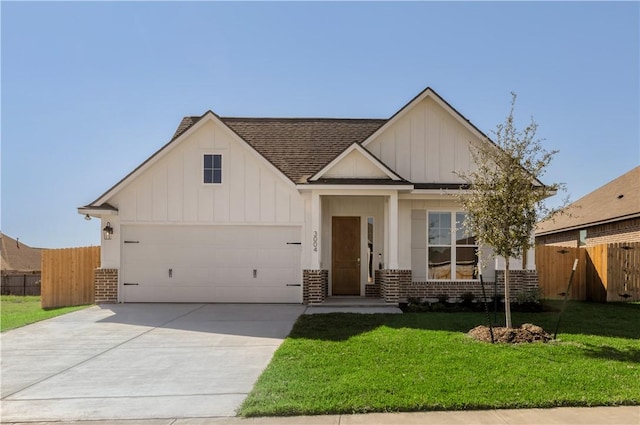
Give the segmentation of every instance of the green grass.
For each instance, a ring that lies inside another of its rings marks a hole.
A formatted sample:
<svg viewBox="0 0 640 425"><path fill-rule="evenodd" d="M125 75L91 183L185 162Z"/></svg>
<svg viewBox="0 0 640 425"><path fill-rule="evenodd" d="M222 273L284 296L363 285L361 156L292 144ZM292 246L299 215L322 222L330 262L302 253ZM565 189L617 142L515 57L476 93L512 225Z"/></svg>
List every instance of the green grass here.
<svg viewBox="0 0 640 425"><path fill-rule="evenodd" d="M81 306L46 309L41 308L39 296L6 296L4 295L0 297L0 331L4 331L16 328L32 323L61 315L88 307L86 306Z"/></svg>
<svg viewBox="0 0 640 425"><path fill-rule="evenodd" d="M478 342L465 335L468 330L485 321L482 313L418 313L398 315L372 315L340 314L301 316L238 412L241 416L256 416L411 411L640 404L640 304L594 304L570 302L563 317L557 341L548 344L494 345ZM554 331L558 312L514 314L514 325L529 322L539 325L549 332Z"/></svg>

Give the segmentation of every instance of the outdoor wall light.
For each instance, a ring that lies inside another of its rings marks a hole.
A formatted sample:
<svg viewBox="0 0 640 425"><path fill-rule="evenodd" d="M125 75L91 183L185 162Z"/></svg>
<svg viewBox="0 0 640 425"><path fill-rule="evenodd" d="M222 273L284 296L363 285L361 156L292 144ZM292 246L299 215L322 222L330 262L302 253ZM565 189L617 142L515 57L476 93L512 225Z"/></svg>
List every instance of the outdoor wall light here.
<svg viewBox="0 0 640 425"><path fill-rule="evenodd" d="M103 229L103 235L105 240L110 240L114 232L114 229L111 227L110 222L107 222L107 224Z"/></svg>

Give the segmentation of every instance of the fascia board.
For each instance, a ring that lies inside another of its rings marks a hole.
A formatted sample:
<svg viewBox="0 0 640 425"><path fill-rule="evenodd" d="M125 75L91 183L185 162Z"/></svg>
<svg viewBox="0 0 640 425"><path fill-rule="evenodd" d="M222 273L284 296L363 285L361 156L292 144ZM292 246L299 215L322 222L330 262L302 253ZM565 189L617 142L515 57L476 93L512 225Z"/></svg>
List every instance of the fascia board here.
<svg viewBox="0 0 640 425"><path fill-rule="evenodd" d="M78 214L84 215L97 216L95 217L106 215L118 215L118 210L110 209L104 209L96 207L97 208L87 207L78 207L77 210Z"/></svg>
<svg viewBox="0 0 640 425"><path fill-rule="evenodd" d="M345 192L357 190L361 191L363 190L390 191L394 192L401 191L409 191L413 190L414 186L410 184L408 185L352 185L310 184L299 184L295 187L301 191L331 190L332 191L345 191Z"/></svg>

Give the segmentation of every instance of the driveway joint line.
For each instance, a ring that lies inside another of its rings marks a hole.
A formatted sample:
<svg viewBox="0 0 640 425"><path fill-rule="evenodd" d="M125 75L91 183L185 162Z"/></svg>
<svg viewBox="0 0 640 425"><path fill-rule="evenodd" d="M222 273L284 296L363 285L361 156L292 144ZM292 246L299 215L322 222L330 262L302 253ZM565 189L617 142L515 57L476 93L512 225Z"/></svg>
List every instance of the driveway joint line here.
<svg viewBox="0 0 640 425"><path fill-rule="evenodd" d="M48 398L34 398L22 399L16 398L2 400L6 402L20 402L43 401L77 400L104 399L138 399L151 398L174 397L186 397L219 396L248 395L248 392L223 392L219 393L205 393L183 394L162 394L140 395L131 395L83 396L54 397Z"/></svg>
<svg viewBox="0 0 640 425"><path fill-rule="evenodd" d="M109 348L64 369L47 376L41 379L31 383L26 386L4 396L0 399L4 400L30 388L81 365L93 360L100 356L116 349L127 343L132 341L154 330L164 326L172 322L196 311L204 307L204 303L195 308L177 317L175 317L155 327L151 327L147 330Z"/></svg>

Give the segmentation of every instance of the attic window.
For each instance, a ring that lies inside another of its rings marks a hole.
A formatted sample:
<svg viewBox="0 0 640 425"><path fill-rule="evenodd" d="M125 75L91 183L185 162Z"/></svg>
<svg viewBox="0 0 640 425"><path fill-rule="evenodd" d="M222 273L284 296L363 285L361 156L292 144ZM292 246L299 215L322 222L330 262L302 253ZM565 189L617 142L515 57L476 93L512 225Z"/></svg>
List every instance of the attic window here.
<svg viewBox="0 0 640 425"><path fill-rule="evenodd" d="M222 183L222 154L205 154L204 157L203 180L204 184L218 184Z"/></svg>

